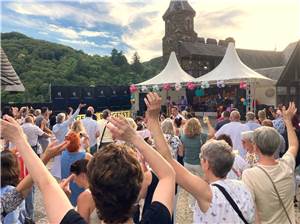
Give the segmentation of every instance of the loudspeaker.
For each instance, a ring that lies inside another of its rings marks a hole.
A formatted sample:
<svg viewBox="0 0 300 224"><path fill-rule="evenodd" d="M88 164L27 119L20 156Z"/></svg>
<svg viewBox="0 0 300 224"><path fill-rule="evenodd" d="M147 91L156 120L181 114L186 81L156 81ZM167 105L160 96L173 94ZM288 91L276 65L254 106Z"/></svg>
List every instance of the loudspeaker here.
<svg viewBox="0 0 300 224"><path fill-rule="evenodd" d="M76 86L70 86L65 88L69 89L68 90L68 99L80 99L81 97L81 88Z"/></svg>
<svg viewBox="0 0 300 224"><path fill-rule="evenodd" d="M108 86L97 86L94 91L95 91L94 95L96 98L101 97L108 97L112 95L112 88Z"/></svg>
<svg viewBox="0 0 300 224"><path fill-rule="evenodd" d="M66 99L67 97L67 87L59 86L51 86L51 98L52 100L61 99Z"/></svg>
<svg viewBox="0 0 300 224"><path fill-rule="evenodd" d="M82 87L81 90L81 95L82 99L90 99L94 98L94 89L96 88L92 87Z"/></svg>

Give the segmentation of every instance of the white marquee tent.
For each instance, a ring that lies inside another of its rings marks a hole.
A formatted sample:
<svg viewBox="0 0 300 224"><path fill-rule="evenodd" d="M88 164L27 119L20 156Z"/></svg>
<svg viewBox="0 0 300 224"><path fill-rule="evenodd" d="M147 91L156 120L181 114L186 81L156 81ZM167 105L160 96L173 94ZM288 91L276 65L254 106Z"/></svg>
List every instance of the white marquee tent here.
<svg viewBox="0 0 300 224"><path fill-rule="evenodd" d="M235 47L233 43L229 43L229 44L224 57L219 65L214 69L210 72L196 79L197 82L207 81L213 84L219 80L223 80L227 83L239 83L240 81L244 81L254 83L259 86L264 85L274 85L275 81L264 76L256 72L244 64L240 59L236 51Z"/></svg>
<svg viewBox="0 0 300 224"><path fill-rule="evenodd" d="M248 110L254 110L256 109L251 107L253 107L253 101L259 98L261 103L266 103L271 99L262 98L263 93L266 91L266 88L275 88L276 81L268 78L258 73L247 66L241 61L236 51L235 47L233 43L229 43L229 44L224 57L219 65L214 69L210 72L196 79L196 82L207 82L211 84L216 84L219 80L223 80L227 84L238 84L242 81L247 82L248 86L247 91L247 95L251 100L249 107L248 105Z"/></svg>
<svg viewBox="0 0 300 224"><path fill-rule="evenodd" d="M175 52L171 52L168 62L164 69L157 75L150 79L135 85L139 87L140 90L142 86L146 86L147 88L155 86L159 86L160 88L165 84L169 84L174 87L175 84L180 84L182 85L182 89L178 91L167 91L163 90L159 92L162 98L162 102L166 102L167 95L168 96L170 96L172 101L177 102L179 102L181 97L182 96L186 97L186 92L185 85L189 82L194 82L197 80L196 79L184 71L181 67L177 60ZM139 106L139 94L137 91L134 95L135 103L133 106L133 111L137 111L140 109Z"/></svg>
<svg viewBox="0 0 300 224"><path fill-rule="evenodd" d="M159 74L148 80L138 84L135 85L140 86L149 86L158 85L160 86L167 83L171 84L180 83L185 83L197 81L193 77L184 71L179 64L177 60L175 52L171 52L169 59L169 60L166 66Z"/></svg>

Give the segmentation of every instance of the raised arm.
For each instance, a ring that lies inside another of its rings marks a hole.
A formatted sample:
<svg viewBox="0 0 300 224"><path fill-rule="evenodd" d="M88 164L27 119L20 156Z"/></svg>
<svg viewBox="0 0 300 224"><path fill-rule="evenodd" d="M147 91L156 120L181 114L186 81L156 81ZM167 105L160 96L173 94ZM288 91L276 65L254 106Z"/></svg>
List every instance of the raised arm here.
<svg viewBox="0 0 300 224"><path fill-rule="evenodd" d="M65 125L71 125L76 118L78 116L81 109L87 105L85 104L79 104L79 105L75 112L65 121L64 122Z"/></svg>
<svg viewBox="0 0 300 224"><path fill-rule="evenodd" d="M147 126L151 132L154 139L156 148L159 153L172 165L176 173L176 182L182 187L193 195L197 200L200 206L205 203L205 206L210 200L211 196L211 192L208 184L204 180L197 176L191 173L184 167L172 158L168 143L164 137L163 132L162 132L158 118L161 106L161 98L155 93L149 93L145 102L147 106L147 110L146 114L147 118Z"/></svg>
<svg viewBox="0 0 300 224"><path fill-rule="evenodd" d="M165 205L168 209L171 215L173 212L173 200L175 193L175 174L173 169L167 161L147 143L144 140L130 125L125 118L119 117L121 118L110 117L110 122L107 126L111 132L114 137L121 140L132 143L139 151L145 159L149 164L157 176L159 180L159 182L155 190L152 201L157 201Z"/></svg>
<svg viewBox="0 0 300 224"><path fill-rule="evenodd" d="M1 135L16 145L34 182L37 184L43 196L44 201L48 219L49 223L60 223L60 222L68 211L73 208L68 199L56 181L49 172L42 162L34 152L31 148L24 136L22 129L18 123L11 117L5 116L3 121L1 118ZM59 209L56 208L59 204Z"/></svg>
<svg viewBox="0 0 300 224"><path fill-rule="evenodd" d="M294 102L290 102L289 105L288 109L287 110L284 106L283 109L283 116L284 120L287 130L288 142L289 144L287 152L291 153L294 157L296 157L298 152L299 144L299 142L293 126L292 121L292 120L295 115L297 111L297 109Z"/></svg>

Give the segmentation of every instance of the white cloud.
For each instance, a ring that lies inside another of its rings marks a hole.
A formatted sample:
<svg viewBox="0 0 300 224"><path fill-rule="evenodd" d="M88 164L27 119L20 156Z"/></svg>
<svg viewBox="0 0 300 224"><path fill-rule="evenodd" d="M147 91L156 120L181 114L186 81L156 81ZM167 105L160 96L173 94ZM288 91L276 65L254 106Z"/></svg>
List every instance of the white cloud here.
<svg viewBox="0 0 300 224"><path fill-rule="evenodd" d="M80 35L75 30L71 28L69 28L58 26L53 24L49 24L47 30L58 33L68 38L73 39L78 39Z"/></svg>
<svg viewBox="0 0 300 224"><path fill-rule="evenodd" d="M15 11L23 15L36 16L45 16L51 19L50 25L46 25L31 16L32 22L24 18L24 24L29 27L40 27L39 30L46 32L45 27L59 34L65 39L74 40L78 46L82 38L94 37L107 38L107 43L101 47L114 47L123 43L129 46L126 55L130 59L136 50L144 61L163 54L161 49L164 32L164 24L162 16L168 7L170 0L116 0L112 1L104 0L80 0L82 7L73 6L59 2L31 2L33 3L15 2L7 3L10 9ZM207 38L225 39L230 36L234 37L239 48L260 49L267 49L272 50L276 46L280 51L291 42L300 39L300 2L297 0L278 0L270 2L270 0L253 0L249 1L231 0L189 0L189 2L196 12L195 25L195 29L199 36ZM124 31L122 37L114 36L102 28L101 23L107 23L123 27ZM58 25L57 20L62 19L72 19L72 27L62 27ZM23 22L21 18L18 20L19 25ZM141 22L142 26L134 26ZM148 23L142 24L145 20ZM7 20L2 17L4 22ZM33 24L36 20L37 24Z"/></svg>
<svg viewBox="0 0 300 224"><path fill-rule="evenodd" d="M91 31L88 30L83 30L79 32L80 37L81 36L92 37L102 37L109 38L110 36L108 32Z"/></svg>
<svg viewBox="0 0 300 224"><path fill-rule="evenodd" d="M59 38L58 40L61 42L65 43L70 44L73 46L78 46L75 48L80 47L100 47L101 49L101 46L92 41L82 40L77 40L63 39Z"/></svg>

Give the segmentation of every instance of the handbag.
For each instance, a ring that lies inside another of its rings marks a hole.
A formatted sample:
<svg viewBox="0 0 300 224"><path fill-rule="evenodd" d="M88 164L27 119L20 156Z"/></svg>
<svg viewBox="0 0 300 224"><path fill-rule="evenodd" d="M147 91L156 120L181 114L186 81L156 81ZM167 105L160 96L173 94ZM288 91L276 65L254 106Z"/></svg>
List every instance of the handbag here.
<svg viewBox="0 0 300 224"><path fill-rule="evenodd" d="M265 169L260 166L256 166L264 172L271 182L275 191L275 193L276 193L280 203L285 213L290 224L292 224L292 222L285 207L283 202L279 194L275 184L270 176Z"/></svg>
<svg viewBox="0 0 300 224"><path fill-rule="evenodd" d="M241 219L245 224L248 224L247 220L244 217L241 211L235 202L229 194L225 189L224 187L218 184L212 184L212 185L217 187L223 194L232 207Z"/></svg>
<svg viewBox="0 0 300 224"><path fill-rule="evenodd" d="M104 127L100 140L98 150L102 149L101 148L102 143L104 135L106 128L107 123L108 125L108 121Z"/></svg>

